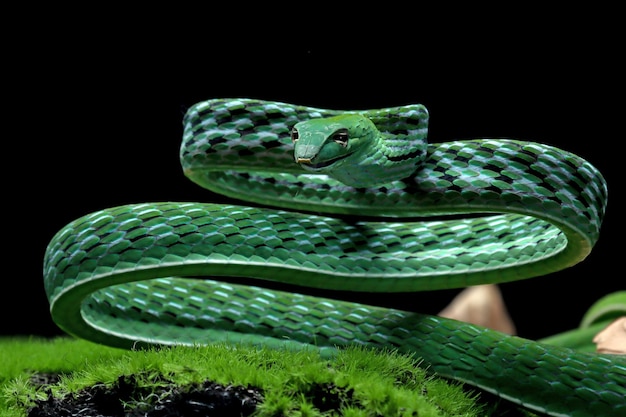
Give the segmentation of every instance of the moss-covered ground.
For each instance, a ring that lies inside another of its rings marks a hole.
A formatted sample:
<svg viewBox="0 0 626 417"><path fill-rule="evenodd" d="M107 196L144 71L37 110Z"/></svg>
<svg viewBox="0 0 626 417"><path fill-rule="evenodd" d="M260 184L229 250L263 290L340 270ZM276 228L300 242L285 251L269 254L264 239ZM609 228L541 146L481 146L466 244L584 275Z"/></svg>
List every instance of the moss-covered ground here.
<svg viewBox="0 0 626 417"><path fill-rule="evenodd" d="M505 416L529 415L486 394L469 389L460 384L429 375L420 367L418 359L395 353L348 349L329 359L322 358L316 351L293 351L222 345L195 347L181 346L139 351L122 350L64 337L52 339L15 337L0 339L0 415L8 417L77 416L127 417L214 416L345 416L349 417L408 416Z"/></svg>

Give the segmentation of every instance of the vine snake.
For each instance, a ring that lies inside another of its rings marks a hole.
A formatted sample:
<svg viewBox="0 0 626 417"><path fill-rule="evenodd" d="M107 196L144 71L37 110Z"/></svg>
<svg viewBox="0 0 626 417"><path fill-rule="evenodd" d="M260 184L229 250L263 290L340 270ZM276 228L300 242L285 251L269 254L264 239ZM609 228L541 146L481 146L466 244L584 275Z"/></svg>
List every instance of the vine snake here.
<svg viewBox="0 0 626 417"><path fill-rule="evenodd" d="M189 202L159 202L113 207L85 215L60 230L49 243L44 258L44 281L53 319L67 333L99 343L125 348L159 345L192 345L223 341L299 349L313 346L328 355L345 345L395 349L417 355L436 373L483 389L536 411L556 416L605 416L626 413L626 360L619 356L582 352L507 335L481 327L444 318L315 296L309 289L378 292L389 298L400 292L446 289L525 279L568 268L585 259L597 241L607 202L607 185L596 167L572 153L544 144L507 139L477 139L430 144L426 140L429 116L423 104L368 110L339 111L256 99L210 99L191 106L184 116L180 158L185 175L200 186L246 203L229 205ZM279 283L301 291L287 291L271 283Z"/></svg>

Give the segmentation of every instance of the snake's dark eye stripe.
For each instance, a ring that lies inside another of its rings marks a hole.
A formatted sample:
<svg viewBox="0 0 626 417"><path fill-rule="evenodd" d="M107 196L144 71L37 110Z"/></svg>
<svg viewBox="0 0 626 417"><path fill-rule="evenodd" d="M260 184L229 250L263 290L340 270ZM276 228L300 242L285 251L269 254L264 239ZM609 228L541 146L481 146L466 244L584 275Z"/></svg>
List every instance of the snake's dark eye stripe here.
<svg viewBox="0 0 626 417"><path fill-rule="evenodd" d="M299 134L296 128L294 126L291 131L291 138L293 142L297 141L299 138Z"/></svg>
<svg viewBox="0 0 626 417"><path fill-rule="evenodd" d="M346 129L340 129L332 135L332 138L335 142L344 147L347 147L349 137L348 132Z"/></svg>

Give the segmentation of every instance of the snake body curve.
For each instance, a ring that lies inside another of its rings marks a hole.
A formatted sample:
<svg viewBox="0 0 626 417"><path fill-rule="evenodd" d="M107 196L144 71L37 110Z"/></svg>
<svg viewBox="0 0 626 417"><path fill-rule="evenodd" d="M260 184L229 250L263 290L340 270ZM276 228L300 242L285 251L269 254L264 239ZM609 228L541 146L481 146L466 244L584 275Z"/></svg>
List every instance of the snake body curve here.
<svg viewBox="0 0 626 417"><path fill-rule="evenodd" d="M548 145L507 139L481 139L427 144L428 111L419 105L372 110L340 111L252 99L215 99L198 103L187 110L180 156L185 175L204 188L250 203L229 205L188 202L160 202L119 206L88 214L67 225L52 238L44 258L44 282L54 321L69 334L116 347L212 343L216 341L241 342L299 349L315 347L326 354L348 345L395 349L417 355L438 374L476 386L535 410L558 416L610 416L626 412L626 359L616 356L588 353L535 342L449 319L307 295L306 288L390 293L431 290L510 281L544 275L575 265L588 255L598 239L607 199L607 186L600 172L583 158ZM370 122L381 134L372 141L385 141L385 151L369 151L347 145L347 137ZM356 168L349 160L354 154L384 167ZM303 291L289 292L272 289L271 283L289 284ZM333 123L339 123L324 139L317 135Z"/></svg>

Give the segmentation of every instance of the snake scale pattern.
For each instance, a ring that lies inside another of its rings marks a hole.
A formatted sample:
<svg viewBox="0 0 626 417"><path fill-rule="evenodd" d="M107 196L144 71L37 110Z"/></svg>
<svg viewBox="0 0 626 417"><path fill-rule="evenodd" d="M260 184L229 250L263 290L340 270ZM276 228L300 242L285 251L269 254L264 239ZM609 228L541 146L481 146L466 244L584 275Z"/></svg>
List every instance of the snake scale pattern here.
<svg viewBox="0 0 626 417"><path fill-rule="evenodd" d="M54 321L67 333L99 343L126 348L164 344L249 343L279 348L318 349L326 356L347 345L393 349L417 355L436 373L486 390L528 408L556 416L626 416L626 360L621 356L578 352L568 348L544 344L444 318L315 296L308 289L376 292L391 298L395 293L455 288L539 277L583 262L598 239L607 201L607 185L597 169L581 157L549 145L508 139L479 139L427 144L428 113L422 104L371 110L338 111L255 99L210 99L191 106L184 117L180 158L185 175L200 186L234 199L237 203L159 202L112 207L86 215L68 224L52 238L44 258L44 281Z"/></svg>

